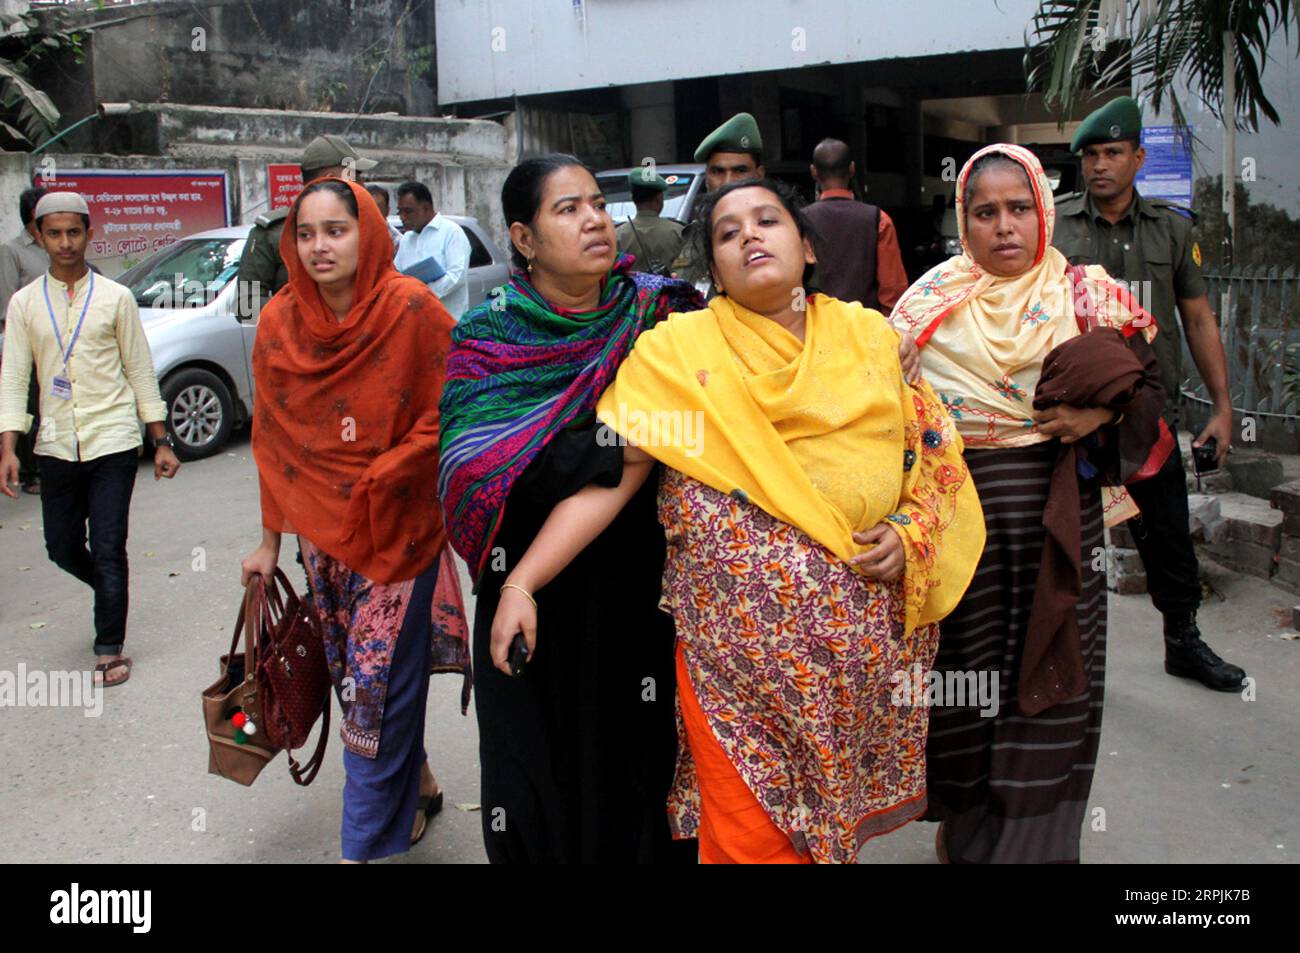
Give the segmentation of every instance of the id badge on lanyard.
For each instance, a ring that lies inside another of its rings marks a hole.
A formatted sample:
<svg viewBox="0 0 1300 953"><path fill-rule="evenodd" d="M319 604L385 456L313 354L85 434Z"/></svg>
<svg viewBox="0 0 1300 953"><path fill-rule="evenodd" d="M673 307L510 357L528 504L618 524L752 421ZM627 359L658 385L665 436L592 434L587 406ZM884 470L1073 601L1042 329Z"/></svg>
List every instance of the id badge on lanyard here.
<svg viewBox="0 0 1300 953"><path fill-rule="evenodd" d="M67 375L69 361L85 320L93 294L94 280L94 272L91 271L88 292L79 320L72 336L65 350L48 291L48 273L43 278L43 290L48 313L53 327L63 364L63 373L54 376L51 387L51 396L61 400L70 400L72 396L71 381Z"/></svg>

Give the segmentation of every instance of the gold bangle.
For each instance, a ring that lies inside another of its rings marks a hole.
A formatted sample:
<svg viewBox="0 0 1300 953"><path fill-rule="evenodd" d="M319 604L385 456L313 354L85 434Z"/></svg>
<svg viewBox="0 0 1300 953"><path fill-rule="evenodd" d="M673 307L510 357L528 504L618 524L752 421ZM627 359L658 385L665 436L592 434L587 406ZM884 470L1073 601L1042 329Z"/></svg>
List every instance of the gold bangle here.
<svg viewBox="0 0 1300 953"><path fill-rule="evenodd" d="M537 603L533 595L523 588L515 584L509 583L505 583L500 587L503 589L513 589L524 595L532 605L535 611L538 609Z"/></svg>

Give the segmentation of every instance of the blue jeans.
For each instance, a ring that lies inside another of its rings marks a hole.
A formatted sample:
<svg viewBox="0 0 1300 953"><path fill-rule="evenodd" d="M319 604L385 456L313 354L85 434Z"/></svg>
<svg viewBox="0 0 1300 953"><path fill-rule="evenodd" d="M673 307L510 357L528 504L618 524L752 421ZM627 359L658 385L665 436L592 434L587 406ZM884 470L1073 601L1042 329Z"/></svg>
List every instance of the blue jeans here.
<svg viewBox="0 0 1300 953"><path fill-rule="evenodd" d="M47 456L40 457L41 495L46 547L50 559L62 569L94 588L95 655L115 655L121 652L125 637L128 604L128 562L126 548L130 503L139 464L137 450L131 449L87 461L71 462Z"/></svg>

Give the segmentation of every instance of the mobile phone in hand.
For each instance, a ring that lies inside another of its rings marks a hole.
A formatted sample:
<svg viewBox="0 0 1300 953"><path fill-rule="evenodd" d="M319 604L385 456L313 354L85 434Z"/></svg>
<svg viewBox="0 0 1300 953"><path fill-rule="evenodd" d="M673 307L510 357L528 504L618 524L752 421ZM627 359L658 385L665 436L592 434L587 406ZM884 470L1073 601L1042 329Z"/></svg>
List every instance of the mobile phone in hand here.
<svg viewBox="0 0 1300 953"><path fill-rule="evenodd" d="M516 678L522 676L528 656L528 652L525 639L522 633L517 633L513 638L508 655L508 660L511 676Z"/></svg>
<svg viewBox="0 0 1300 953"><path fill-rule="evenodd" d="M1219 467L1217 457L1217 438L1212 436L1206 440L1202 446L1193 448L1193 458L1195 474L1198 476L1217 471Z"/></svg>

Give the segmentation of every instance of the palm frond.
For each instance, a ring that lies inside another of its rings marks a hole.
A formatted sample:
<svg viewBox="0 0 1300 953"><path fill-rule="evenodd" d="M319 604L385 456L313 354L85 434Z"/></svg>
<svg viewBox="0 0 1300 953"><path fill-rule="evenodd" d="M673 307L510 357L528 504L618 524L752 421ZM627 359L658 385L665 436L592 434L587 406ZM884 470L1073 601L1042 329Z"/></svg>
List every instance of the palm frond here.
<svg viewBox="0 0 1300 953"><path fill-rule="evenodd" d="M1280 27L1289 42L1293 26L1300 50L1300 6L1290 0L1153 0L1147 3L1129 2L1122 17L1124 38L1104 36L1109 42L1103 57L1089 40L1102 27L1103 0L1042 0L1026 34L1026 74L1030 89L1043 92L1046 103L1065 117L1070 115L1085 92L1131 83L1136 94L1148 96L1158 111L1167 101L1177 123L1186 124L1185 109L1177 94L1177 79L1185 79L1191 92L1220 120L1234 122L1242 130L1257 131L1261 114L1275 125L1280 121L1277 110L1264 91L1263 76L1269 46ZM1233 103L1224 103L1224 36L1232 35L1236 94Z"/></svg>

